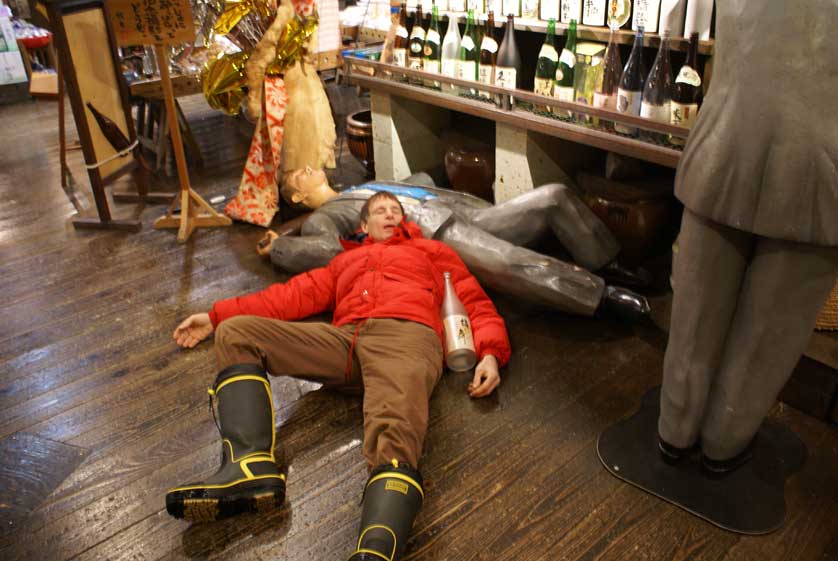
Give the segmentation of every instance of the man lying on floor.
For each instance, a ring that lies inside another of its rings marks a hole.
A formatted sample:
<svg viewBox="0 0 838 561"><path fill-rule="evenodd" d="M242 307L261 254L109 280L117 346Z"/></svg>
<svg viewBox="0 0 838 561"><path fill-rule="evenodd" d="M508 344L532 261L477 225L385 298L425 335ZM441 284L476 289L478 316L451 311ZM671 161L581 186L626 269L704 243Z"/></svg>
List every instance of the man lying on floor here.
<svg viewBox="0 0 838 561"><path fill-rule="evenodd" d="M471 318L475 348L479 361L467 393L473 398L486 397L500 384L499 368L509 360L510 348L506 328L495 307L456 253L443 242L424 239L418 226L404 220L404 211L396 196L381 191L368 199L361 210L361 237L357 247L336 255L326 266L306 272L254 294L216 302L211 312L192 315L179 325L173 334L178 345L190 349L214 332L219 372L212 391L224 455L219 471L205 481L181 486L168 491L165 504L170 515L195 521L212 520L240 513L280 507L285 497L285 477L274 462L275 426L268 374L299 377L336 388L363 388L364 454L370 474L364 494L360 536L350 561L400 559L424 494L421 476L417 469L428 421L428 402L443 369L441 305L444 293L443 273L449 270L457 293ZM292 322L328 310L333 310L333 324Z"/></svg>
<svg viewBox="0 0 838 561"><path fill-rule="evenodd" d="M358 212L370 195L382 189L396 194L411 221L419 225L425 238L442 241L454 250L483 286L520 299L569 313L585 316L615 316L630 320L644 320L650 311L646 298L621 286L647 286L652 278L644 269L627 267L619 262L620 245L608 228L567 185L556 183L544 185L495 206L465 193L435 187L426 174L416 174L403 183L371 182L332 195L303 223L300 236L279 236L269 231L257 250L286 272L297 273L323 266L343 250L344 239L357 229ZM557 238L573 259L572 264L527 248L549 233ZM316 183L318 173L325 189L330 191L324 172L310 171L309 183Z"/></svg>

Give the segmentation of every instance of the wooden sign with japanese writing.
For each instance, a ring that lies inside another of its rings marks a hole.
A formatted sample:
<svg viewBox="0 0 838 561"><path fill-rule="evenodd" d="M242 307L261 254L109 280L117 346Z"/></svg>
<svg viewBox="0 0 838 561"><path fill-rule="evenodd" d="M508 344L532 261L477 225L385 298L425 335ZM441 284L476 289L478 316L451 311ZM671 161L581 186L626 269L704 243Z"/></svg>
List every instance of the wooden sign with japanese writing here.
<svg viewBox="0 0 838 561"><path fill-rule="evenodd" d="M173 44L195 41L195 33L189 0L106 0L107 10L118 45Z"/></svg>

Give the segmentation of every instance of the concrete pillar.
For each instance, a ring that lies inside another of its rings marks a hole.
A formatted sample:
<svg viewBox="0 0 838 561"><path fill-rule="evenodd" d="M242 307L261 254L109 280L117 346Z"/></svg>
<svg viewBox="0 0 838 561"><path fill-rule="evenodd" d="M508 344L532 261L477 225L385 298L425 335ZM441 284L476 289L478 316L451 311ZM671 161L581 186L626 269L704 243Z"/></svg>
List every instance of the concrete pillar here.
<svg viewBox="0 0 838 561"><path fill-rule="evenodd" d="M428 170L440 165L443 160L445 148L439 139L443 131L448 128L450 121L449 111L435 106L397 97L384 93L371 92L371 106L376 180L396 180L405 178L416 172Z"/></svg>

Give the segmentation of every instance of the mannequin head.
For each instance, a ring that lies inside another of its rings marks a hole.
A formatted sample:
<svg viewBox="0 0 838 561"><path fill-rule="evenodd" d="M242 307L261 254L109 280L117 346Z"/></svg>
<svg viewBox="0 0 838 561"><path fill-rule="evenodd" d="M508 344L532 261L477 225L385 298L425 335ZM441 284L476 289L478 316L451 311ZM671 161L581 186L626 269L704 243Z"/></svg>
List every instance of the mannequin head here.
<svg viewBox="0 0 838 561"><path fill-rule="evenodd" d="M295 170L284 174L282 182L281 194L285 200L295 205L302 205L312 210L318 208L324 203L339 194L330 188L325 172L321 170L317 170L307 167Z"/></svg>

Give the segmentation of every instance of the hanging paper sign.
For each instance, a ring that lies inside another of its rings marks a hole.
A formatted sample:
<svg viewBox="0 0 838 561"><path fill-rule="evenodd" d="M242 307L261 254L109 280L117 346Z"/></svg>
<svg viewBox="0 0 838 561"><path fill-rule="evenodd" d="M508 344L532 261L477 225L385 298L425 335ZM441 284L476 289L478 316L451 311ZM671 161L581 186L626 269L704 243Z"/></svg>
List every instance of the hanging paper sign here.
<svg viewBox="0 0 838 561"><path fill-rule="evenodd" d="M109 17L119 45L170 44L187 43L195 40L195 32L189 0L107 0L106 4Z"/></svg>

